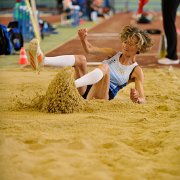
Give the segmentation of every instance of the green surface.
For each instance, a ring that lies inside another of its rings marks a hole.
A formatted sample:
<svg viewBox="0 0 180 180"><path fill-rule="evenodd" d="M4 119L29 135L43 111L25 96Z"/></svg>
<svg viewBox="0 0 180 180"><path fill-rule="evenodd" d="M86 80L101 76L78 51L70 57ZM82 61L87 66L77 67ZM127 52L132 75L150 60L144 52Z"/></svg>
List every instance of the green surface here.
<svg viewBox="0 0 180 180"><path fill-rule="evenodd" d="M80 26L76 27L65 27L57 26L57 32L58 30L59 34L52 35L48 37L44 37L46 38L41 42L41 47L44 52L47 52L64 43L69 40L75 38L73 37L77 36L77 33L78 29L83 28L90 28L94 26L95 24L96 23L88 22Z"/></svg>
<svg viewBox="0 0 180 180"><path fill-rule="evenodd" d="M95 24L91 22L86 22L88 23L84 23L84 24L77 27L63 27L59 25L56 25L56 32L57 30L58 34L52 34L48 36L44 36L46 37L41 41L41 48L44 53L46 53L50 51L64 43L71 39L73 39L76 35L77 37L77 30L81 28L90 28L94 26ZM16 52L16 54L10 55L1 55L0 58L0 68L18 67L21 66L18 64L19 58L19 52ZM26 42L24 46L27 53L28 44L30 43Z"/></svg>

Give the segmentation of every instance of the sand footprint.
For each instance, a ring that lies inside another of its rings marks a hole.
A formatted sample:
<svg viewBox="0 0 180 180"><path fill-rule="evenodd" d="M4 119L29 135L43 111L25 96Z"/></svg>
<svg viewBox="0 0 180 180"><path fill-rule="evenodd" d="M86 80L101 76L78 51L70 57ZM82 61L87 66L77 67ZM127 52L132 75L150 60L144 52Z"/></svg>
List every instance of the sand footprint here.
<svg viewBox="0 0 180 180"><path fill-rule="evenodd" d="M110 143L106 143L102 144L102 147L106 149L116 148L118 145L117 143L113 142L108 142Z"/></svg>
<svg viewBox="0 0 180 180"><path fill-rule="evenodd" d="M87 150L92 150L93 148L92 144L86 140L76 140L68 144L68 148L70 149L79 150L87 149L85 150L89 149Z"/></svg>
<svg viewBox="0 0 180 180"><path fill-rule="evenodd" d="M43 144L38 142L38 139L28 139L24 140L24 143L29 146L29 149L34 150L38 150L43 148L46 146Z"/></svg>

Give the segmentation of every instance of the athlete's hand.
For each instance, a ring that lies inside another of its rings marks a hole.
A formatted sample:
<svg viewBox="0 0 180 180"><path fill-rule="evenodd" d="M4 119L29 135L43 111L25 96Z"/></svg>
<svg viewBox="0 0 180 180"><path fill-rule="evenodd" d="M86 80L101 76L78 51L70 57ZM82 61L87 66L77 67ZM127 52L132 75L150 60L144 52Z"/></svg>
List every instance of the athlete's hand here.
<svg viewBox="0 0 180 180"><path fill-rule="evenodd" d="M87 37L87 29L86 28L78 30L78 35L80 39L81 40L85 40Z"/></svg>
<svg viewBox="0 0 180 180"><path fill-rule="evenodd" d="M140 97L139 99L139 94L137 90L135 88L131 88L130 93L130 99L133 101L131 102L137 103L141 103L139 101Z"/></svg>

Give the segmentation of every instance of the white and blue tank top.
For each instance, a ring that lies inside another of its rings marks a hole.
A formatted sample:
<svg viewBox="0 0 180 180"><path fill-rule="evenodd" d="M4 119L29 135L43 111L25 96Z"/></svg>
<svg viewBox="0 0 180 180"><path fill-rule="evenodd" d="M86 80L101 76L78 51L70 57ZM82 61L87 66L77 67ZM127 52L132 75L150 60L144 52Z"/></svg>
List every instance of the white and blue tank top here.
<svg viewBox="0 0 180 180"><path fill-rule="evenodd" d="M130 65L124 65L119 62L119 59L122 54L122 52L119 52L112 57L108 59L103 61L102 63L107 64L109 65L110 71L110 86L109 88L113 94L115 96L119 90L126 86L135 67L138 65L137 62L134 63Z"/></svg>

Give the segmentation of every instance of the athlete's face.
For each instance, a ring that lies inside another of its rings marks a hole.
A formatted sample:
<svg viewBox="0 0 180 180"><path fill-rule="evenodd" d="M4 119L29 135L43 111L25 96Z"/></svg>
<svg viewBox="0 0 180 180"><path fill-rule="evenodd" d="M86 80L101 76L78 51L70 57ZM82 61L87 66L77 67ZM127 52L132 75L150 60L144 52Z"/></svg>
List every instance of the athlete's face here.
<svg viewBox="0 0 180 180"><path fill-rule="evenodd" d="M138 50L137 44L137 40L134 36L134 38L129 38L125 41L122 42L122 50L123 54L125 54L129 56L132 56L137 54Z"/></svg>

